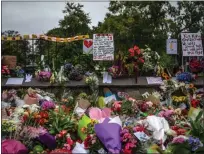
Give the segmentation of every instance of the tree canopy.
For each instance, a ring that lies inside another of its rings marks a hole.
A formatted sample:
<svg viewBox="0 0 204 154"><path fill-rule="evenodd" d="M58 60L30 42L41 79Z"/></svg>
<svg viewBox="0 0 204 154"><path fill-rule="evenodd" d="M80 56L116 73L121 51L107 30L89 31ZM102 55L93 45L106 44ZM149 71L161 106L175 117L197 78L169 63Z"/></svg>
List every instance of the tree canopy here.
<svg viewBox="0 0 204 154"><path fill-rule="evenodd" d="M103 22L99 22L97 26L90 28L91 20L88 13L83 12L83 5L76 3L71 3L67 2L63 11L64 17L63 19L59 21L59 26L48 31L46 34L50 36L63 37L70 37L72 36L89 34L91 38L93 33L114 33L115 53L119 51L125 52L135 44L142 48L146 45L155 50L160 54L165 56L167 60L169 57L165 55L166 42L168 32L172 32L172 38L180 39L179 34L184 31L193 32L201 32L203 35L204 29L204 3L197 1L182 1L174 3L165 1L161 2L133 1L111 1L108 8L108 11ZM84 55L82 52L82 42L78 41L69 43L58 43L39 40L36 44L38 52L42 54L49 55L48 63L51 64L53 59L55 60L56 68L63 64L65 60L74 64L84 64L88 68L92 68L95 64L90 55ZM10 31L10 35L17 35L17 33ZM8 52L8 49L3 48L4 51Z"/></svg>

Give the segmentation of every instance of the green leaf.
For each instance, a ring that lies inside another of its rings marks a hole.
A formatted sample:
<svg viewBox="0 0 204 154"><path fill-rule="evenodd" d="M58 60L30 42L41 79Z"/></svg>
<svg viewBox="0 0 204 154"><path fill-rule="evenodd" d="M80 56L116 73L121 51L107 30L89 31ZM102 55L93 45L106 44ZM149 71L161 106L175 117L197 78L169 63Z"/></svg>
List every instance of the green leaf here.
<svg viewBox="0 0 204 154"><path fill-rule="evenodd" d="M198 115L197 116L195 121L197 122L202 116L203 115L203 111L200 111Z"/></svg>

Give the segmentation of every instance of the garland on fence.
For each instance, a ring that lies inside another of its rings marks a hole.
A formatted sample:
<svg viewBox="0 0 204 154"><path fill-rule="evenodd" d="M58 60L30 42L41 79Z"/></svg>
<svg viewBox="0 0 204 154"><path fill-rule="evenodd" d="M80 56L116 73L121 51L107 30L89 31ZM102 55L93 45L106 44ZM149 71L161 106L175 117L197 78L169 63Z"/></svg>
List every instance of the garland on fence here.
<svg viewBox="0 0 204 154"><path fill-rule="evenodd" d="M7 37L3 36L2 35L1 40L6 41L12 41L23 40L36 39L40 39L56 42L69 42L81 40L88 39L89 37L89 35L81 35L73 37L66 38L62 38L54 37L43 35L37 35L33 34L31 35L27 35L12 37Z"/></svg>

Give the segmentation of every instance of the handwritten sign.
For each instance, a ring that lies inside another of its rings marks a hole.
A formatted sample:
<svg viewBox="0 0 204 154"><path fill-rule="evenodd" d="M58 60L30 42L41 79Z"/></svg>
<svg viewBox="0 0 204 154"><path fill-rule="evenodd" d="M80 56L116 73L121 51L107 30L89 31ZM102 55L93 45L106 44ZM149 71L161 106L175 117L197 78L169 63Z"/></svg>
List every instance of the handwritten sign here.
<svg viewBox="0 0 204 154"><path fill-rule="evenodd" d="M167 54L177 54L177 39L167 39L166 42L166 48Z"/></svg>
<svg viewBox="0 0 204 154"><path fill-rule="evenodd" d="M203 56L203 50L202 43L201 34L199 33L181 33L181 38L182 46L183 56Z"/></svg>
<svg viewBox="0 0 204 154"><path fill-rule="evenodd" d="M83 42L83 53L86 54L92 54L93 48L93 40L91 39L85 39Z"/></svg>
<svg viewBox="0 0 204 154"><path fill-rule="evenodd" d="M114 43L113 34L94 34L93 37L93 60L114 60Z"/></svg>

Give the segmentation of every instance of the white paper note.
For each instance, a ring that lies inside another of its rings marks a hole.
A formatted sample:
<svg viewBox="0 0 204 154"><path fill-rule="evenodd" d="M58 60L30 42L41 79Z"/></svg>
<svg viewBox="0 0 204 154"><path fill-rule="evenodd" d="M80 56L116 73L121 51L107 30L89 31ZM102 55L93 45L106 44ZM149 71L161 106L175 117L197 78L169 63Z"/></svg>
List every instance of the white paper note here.
<svg viewBox="0 0 204 154"><path fill-rule="evenodd" d="M113 76L109 75L107 77L107 82L105 83L112 83L112 77Z"/></svg>
<svg viewBox="0 0 204 154"><path fill-rule="evenodd" d="M148 137L144 132L137 132L133 134L141 141L146 141L150 139L149 135Z"/></svg>
<svg viewBox="0 0 204 154"><path fill-rule="evenodd" d="M161 77L146 77L148 84L162 84L163 82Z"/></svg>
<svg viewBox="0 0 204 154"><path fill-rule="evenodd" d="M8 78L7 83L6 81L6 85L22 85L24 78Z"/></svg>
<svg viewBox="0 0 204 154"><path fill-rule="evenodd" d="M103 75L103 83L106 83L107 81L108 76L108 72L104 72Z"/></svg>

